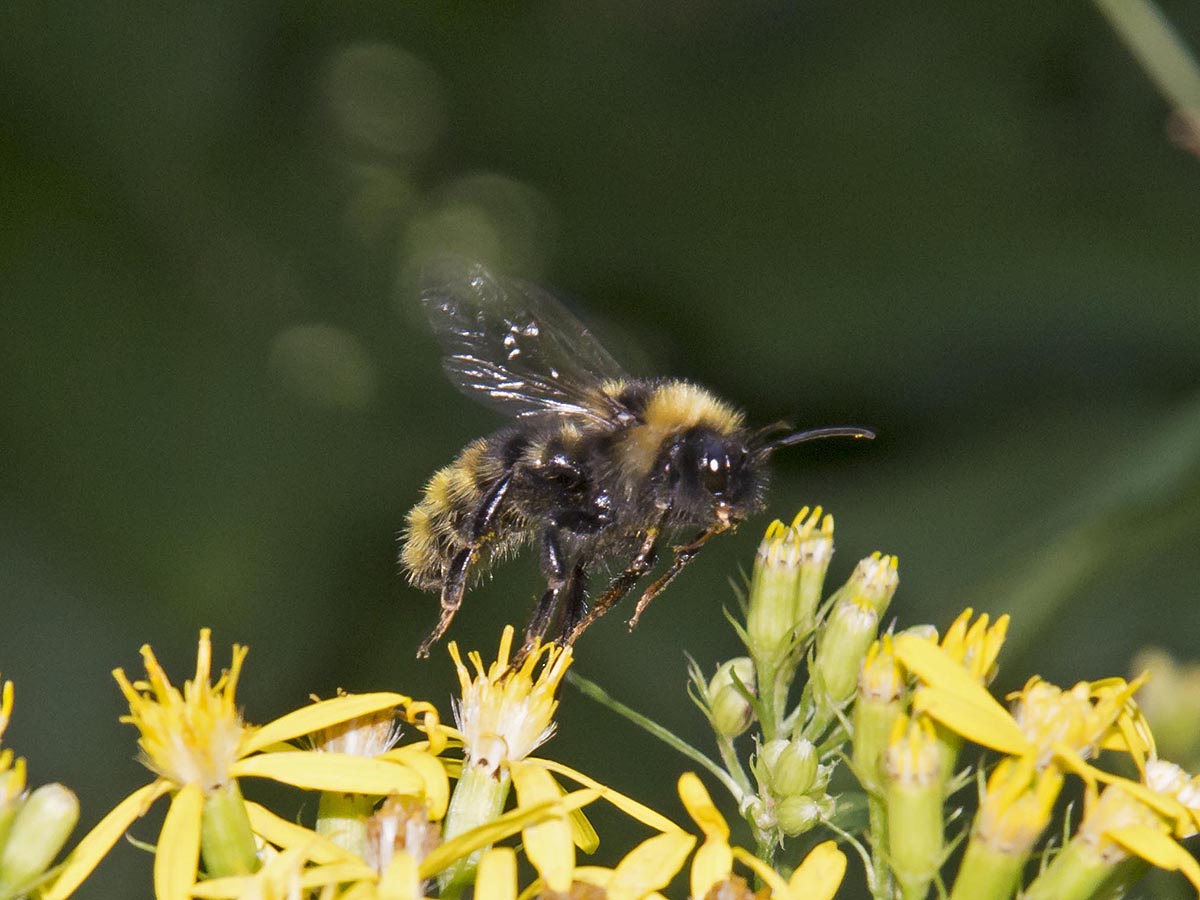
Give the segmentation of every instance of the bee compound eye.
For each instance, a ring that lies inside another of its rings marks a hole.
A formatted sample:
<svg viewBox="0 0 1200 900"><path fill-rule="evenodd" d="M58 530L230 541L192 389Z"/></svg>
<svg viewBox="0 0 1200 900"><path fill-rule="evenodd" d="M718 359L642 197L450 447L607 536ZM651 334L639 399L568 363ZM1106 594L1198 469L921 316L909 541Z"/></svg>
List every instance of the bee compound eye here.
<svg viewBox="0 0 1200 900"><path fill-rule="evenodd" d="M729 460L726 456L713 456L702 457L700 475L702 484L710 492L716 494L722 493L726 490L728 483Z"/></svg>

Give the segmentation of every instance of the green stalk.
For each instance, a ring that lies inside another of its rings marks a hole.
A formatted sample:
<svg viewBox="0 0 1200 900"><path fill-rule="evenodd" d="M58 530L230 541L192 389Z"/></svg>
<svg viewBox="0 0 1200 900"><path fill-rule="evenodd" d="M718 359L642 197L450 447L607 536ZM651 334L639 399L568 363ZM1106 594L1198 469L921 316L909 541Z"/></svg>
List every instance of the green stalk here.
<svg viewBox="0 0 1200 900"><path fill-rule="evenodd" d="M206 874L210 877L218 877L251 874L259 868L254 837L245 804L236 781L230 782L206 794L203 811L201 835L201 852Z"/></svg>

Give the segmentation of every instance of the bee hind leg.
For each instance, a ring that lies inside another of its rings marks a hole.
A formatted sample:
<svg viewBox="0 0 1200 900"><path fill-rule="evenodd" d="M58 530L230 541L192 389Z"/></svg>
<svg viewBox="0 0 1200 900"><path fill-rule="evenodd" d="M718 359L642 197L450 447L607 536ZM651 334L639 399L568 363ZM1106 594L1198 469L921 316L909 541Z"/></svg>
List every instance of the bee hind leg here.
<svg viewBox="0 0 1200 900"><path fill-rule="evenodd" d="M439 620L432 631L422 642L417 652L417 658L427 658L431 647L445 632L461 605L466 586L467 576L471 565L480 548L492 534L505 507L504 503L512 480L512 472L510 470L487 491L470 518L469 543L453 556L444 576L441 589L441 611Z"/></svg>
<svg viewBox="0 0 1200 900"><path fill-rule="evenodd" d="M441 593L441 612L438 622L422 642L417 652L418 658L428 658L431 646L441 638L461 605L465 590L466 574L475 552L474 548L468 547L459 551L452 560L443 583Z"/></svg>

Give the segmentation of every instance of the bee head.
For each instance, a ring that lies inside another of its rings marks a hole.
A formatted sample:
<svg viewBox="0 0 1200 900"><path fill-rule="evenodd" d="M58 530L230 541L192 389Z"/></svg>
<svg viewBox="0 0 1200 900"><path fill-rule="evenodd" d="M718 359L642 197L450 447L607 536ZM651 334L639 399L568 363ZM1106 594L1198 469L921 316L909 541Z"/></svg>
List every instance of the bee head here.
<svg viewBox="0 0 1200 900"><path fill-rule="evenodd" d="M737 523L754 511L762 492L762 467L754 465L754 457L744 437L736 433L726 434L705 426L695 426L680 433L664 448L661 463L661 489L668 495L660 498L664 505L668 503L681 518L700 525L725 525Z"/></svg>

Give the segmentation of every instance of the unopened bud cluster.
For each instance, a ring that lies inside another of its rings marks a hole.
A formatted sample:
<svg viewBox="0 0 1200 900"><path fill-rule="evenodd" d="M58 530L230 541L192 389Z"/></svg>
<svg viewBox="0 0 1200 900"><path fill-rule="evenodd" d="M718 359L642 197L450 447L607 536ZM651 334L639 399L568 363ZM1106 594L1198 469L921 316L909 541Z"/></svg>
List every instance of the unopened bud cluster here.
<svg viewBox="0 0 1200 900"><path fill-rule="evenodd" d="M777 738L764 744L751 765L759 788L758 796L765 809L772 811L774 823L785 836L801 834L812 828L833 810L833 800L826 794L833 766L820 764L818 751L811 741L803 737L794 739Z"/></svg>
<svg viewBox="0 0 1200 900"><path fill-rule="evenodd" d="M858 563L845 583L828 597L824 590L834 548L832 515L805 507L788 526L776 519L768 528L758 548L746 598L744 625L735 623L749 655L724 662L710 678L693 668L693 691L710 720L727 770L742 789L740 806L761 847L773 847L836 816L837 803L828 788L847 736L845 729L864 659L878 636L882 618L899 582L896 557L876 553ZM747 765L740 760L732 742L753 728L754 751ZM803 662L809 662L807 685L801 675ZM882 728L879 743L884 744L890 722Z"/></svg>

